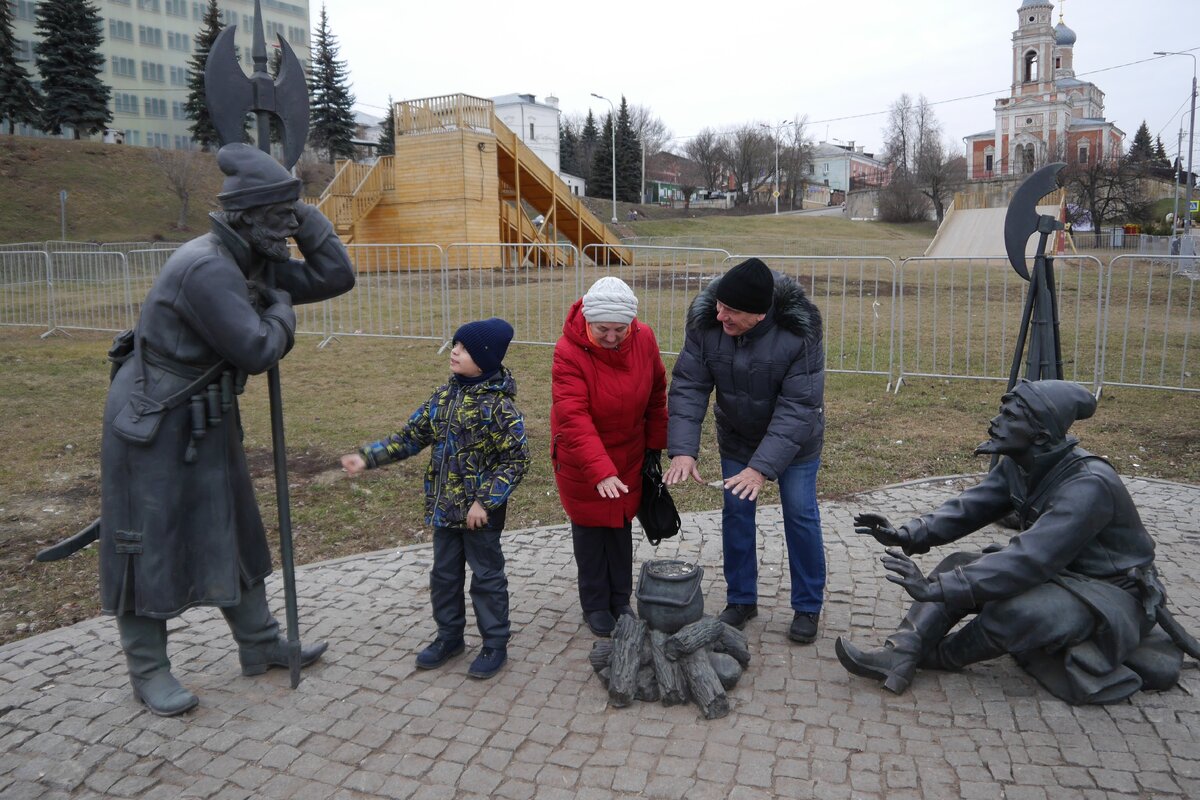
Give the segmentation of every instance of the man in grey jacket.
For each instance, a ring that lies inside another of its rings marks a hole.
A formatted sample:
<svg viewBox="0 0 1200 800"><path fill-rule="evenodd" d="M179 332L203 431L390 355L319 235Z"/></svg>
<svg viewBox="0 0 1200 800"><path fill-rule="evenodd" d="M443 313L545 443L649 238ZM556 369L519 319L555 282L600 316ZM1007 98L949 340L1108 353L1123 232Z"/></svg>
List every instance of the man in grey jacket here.
<svg viewBox="0 0 1200 800"><path fill-rule="evenodd" d="M715 415L725 494L722 532L727 605L719 618L740 629L757 614L756 500L766 480L778 480L791 579L791 604L795 613L788 634L794 642L809 643L815 640L825 584L825 564L815 481L823 442L824 355L821 316L797 282L771 271L760 259L750 258L702 290L688 310L686 342L674 368L668 398L668 453L672 460L663 480L670 486L689 478L703 483L697 465L701 427L711 394L716 391Z"/></svg>

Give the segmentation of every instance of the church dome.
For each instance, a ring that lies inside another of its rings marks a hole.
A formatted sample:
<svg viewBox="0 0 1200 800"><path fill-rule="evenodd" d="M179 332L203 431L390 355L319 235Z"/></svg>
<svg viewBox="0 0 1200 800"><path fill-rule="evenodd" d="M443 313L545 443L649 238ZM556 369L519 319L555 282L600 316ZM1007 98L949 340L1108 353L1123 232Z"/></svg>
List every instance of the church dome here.
<svg viewBox="0 0 1200 800"><path fill-rule="evenodd" d="M1058 46L1070 46L1076 43L1077 38L1074 31L1060 21L1055 28L1055 41Z"/></svg>
<svg viewBox="0 0 1200 800"><path fill-rule="evenodd" d="M1020 10L1030 7L1035 7L1052 6L1052 3L1047 0L1023 0L1022 4L1019 9Z"/></svg>

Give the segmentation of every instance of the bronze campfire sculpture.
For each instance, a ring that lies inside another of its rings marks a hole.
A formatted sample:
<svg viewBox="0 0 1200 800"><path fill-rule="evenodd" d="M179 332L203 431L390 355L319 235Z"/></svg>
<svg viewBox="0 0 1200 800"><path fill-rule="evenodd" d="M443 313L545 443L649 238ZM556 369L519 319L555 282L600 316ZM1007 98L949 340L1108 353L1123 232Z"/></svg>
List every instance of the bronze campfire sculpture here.
<svg viewBox="0 0 1200 800"><path fill-rule="evenodd" d="M698 565L678 560L660 559L643 562L637 589L639 619L630 614L620 616L610 639L597 640L589 656L591 665L608 690L609 702L615 707L628 707L635 699L670 706L694 701L706 719L725 717L731 711L726 691L734 687L751 661L746 636L737 629L703 613L704 600L701 588L703 569Z"/></svg>
<svg viewBox="0 0 1200 800"><path fill-rule="evenodd" d="M1154 545L1123 482L1108 462L1083 450L1067 432L1072 422L1092 416L1097 402L1086 389L1070 381L1021 381L1003 399L999 413L989 425L989 437L975 452L1004 456L981 482L928 514L895 527L881 514L867 513L855 517L856 532L873 537L888 548L882 560L892 582L901 585L916 601L881 650L862 650L840 637L835 645L838 658L849 673L881 681L888 691L905 692L918 668L952 670L1009 653L1053 695L1071 704L1112 703L1143 689L1168 689L1179 680L1183 652L1200 659L1200 647L1172 616L1154 566ZM909 557L955 541L1015 511L1021 530L1005 545L949 555L927 577ZM955 624L972 617L961 629L950 633Z"/></svg>

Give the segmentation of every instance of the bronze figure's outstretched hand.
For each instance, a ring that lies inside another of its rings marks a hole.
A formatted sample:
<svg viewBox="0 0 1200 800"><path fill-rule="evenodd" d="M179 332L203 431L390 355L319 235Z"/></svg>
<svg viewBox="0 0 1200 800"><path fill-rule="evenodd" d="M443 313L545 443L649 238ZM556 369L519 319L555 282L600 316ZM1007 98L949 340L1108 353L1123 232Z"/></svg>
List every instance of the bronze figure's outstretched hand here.
<svg viewBox="0 0 1200 800"><path fill-rule="evenodd" d="M906 530L902 529L897 530L884 515L872 512L867 512L854 516L855 533L863 535L870 535L886 547L908 547L911 543L911 539Z"/></svg>
<svg viewBox="0 0 1200 800"><path fill-rule="evenodd" d="M895 574L887 575L886 579L903 587L910 596L919 601L926 602L942 601L944 598L940 583L927 579L914 561L897 548L889 547L881 560L886 569Z"/></svg>

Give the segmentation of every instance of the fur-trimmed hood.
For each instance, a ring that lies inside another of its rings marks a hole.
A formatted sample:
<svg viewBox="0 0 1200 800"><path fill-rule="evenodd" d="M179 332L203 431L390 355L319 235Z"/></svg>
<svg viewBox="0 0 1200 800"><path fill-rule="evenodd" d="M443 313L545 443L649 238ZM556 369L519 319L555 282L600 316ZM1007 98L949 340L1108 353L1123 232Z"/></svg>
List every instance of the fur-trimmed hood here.
<svg viewBox="0 0 1200 800"><path fill-rule="evenodd" d="M772 270L775 283L771 308L766 318L785 330L806 339L820 337L822 329L820 311L807 296L801 285L792 278ZM716 291L721 278L710 282L692 302L687 315L687 328L701 330L721 327L716 318Z"/></svg>

